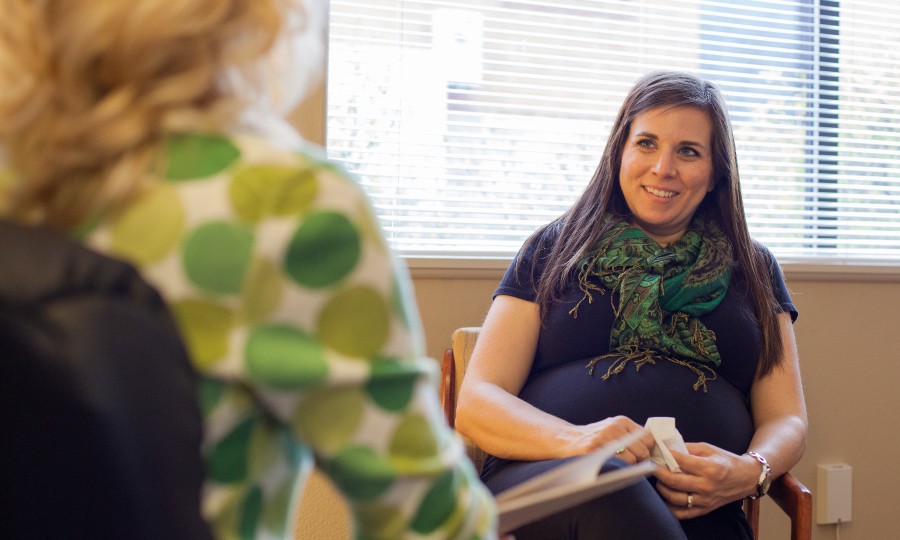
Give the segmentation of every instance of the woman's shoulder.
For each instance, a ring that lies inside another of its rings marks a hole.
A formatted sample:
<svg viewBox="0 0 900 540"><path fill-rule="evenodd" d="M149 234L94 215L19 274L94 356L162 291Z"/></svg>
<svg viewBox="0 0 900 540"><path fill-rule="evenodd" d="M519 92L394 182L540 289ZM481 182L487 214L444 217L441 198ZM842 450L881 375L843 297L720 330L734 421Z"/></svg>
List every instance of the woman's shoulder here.
<svg viewBox="0 0 900 540"><path fill-rule="evenodd" d="M508 268L495 294L505 294L533 301L536 297L537 284L545 270L548 257L558 236L558 229L553 222L536 230L524 243Z"/></svg>
<svg viewBox="0 0 900 540"><path fill-rule="evenodd" d="M523 244L519 252L519 257L525 259L543 259L551 252L560 235L560 225L558 221L555 221L542 226L533 232Z"/></svg>
<svg viewBox="0 0 900 540"><path fill-rule="evenodd" d="M776 263L776 258L772 251L767 246L757 239L753 238L751 239L752 247L753 251L761 257L768 263Z"/></svg>
<svg viewBox="0 0 900 540"><path fill-rule="evenodd" d="M798 313L797 309L793 303L790 292L788 289L784 275L779 262L772 250L756 239L753 240L753 254L760 259L762 271L767 273L758 279L768 278L775 299L780 305L783 311L791 313L792 320L796 320Z"/></svg>
<svg viewBox="0 0 900 540"><path fill-rule="evenodd" d="M239 159L237 164L245 166L253 166L266 165L275 166L280 165L304 168L325 173L330 173L344 179L352 179L352 175L340 163L329 158L324 148L298 136L274 138L251 133L238 132L229 134L208 135L212 137L218 137L233 147L232 151ZM198 133L183 135L187 137L203 137Z"/></svg>
<svg viewBox="0 0 900 540"><path fill-rule="evenodd" d="M276 249L311 220L345 222L364 230L369 224L367 199L361 188L341 166L329 160L319 148L309 143L274 141L270 138L240 133L180 132L169 135L165 142L164 165L142 191L124 207L85 228L83 236L92 247L121 257L140 266L144 271L169 269L188 264L194 247L226 244L232 247L223 251L232 255L247 252L251 243L258 248ZM189 259L182 264L166 264L172 257Z"/></svg>
<svg viewBox="0 0 900 540"><path fill-rule="evenodd" d="M775 282L783 280L782 272L777 258L771 249L758 240L752 238L752 254L761 264L761 268L767 272L769 279Z"/></svg>
<svg viewBox="0 0 900 540"><path fill-rule="evenodd" d="M236 211L288 213L331 199L333 203L340 200L355 201L365 197L354 177L339 163L328 158L324 149L297 136L274 137L245 132L220 133L187 132L171 134L166 141L164 182L183 195L206 192L211 193L225 191ZM261 204L276 205L271 208L252 208Z"/></svg>

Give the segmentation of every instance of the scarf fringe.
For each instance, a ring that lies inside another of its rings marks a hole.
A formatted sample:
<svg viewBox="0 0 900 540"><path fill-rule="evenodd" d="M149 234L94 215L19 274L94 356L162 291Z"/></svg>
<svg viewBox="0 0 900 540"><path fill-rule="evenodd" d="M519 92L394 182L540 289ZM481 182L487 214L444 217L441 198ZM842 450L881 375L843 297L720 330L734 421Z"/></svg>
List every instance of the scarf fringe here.
<svg viewBox="0 0 900 540"><path fill-rule="evenodd" d="M716 333L703 325L696 319L689 316L683 312L679 312L672 315L668 327L668 335L675 335L679 325L688 328L691 334L690 339L690 343L695 346L698 352L705 357L709 357L712 353L706 346L707 343L716 350L716 356L718 352L715 346L717 338Z"/></svg>
<svg viewBox="0 0 900 540"><path fill-rule="evenodd" d="M636 373L646 364L655 365L657 360L664 360L687 368L696 374L698 378L693 385L694 392L702 388L705 394L708 390L707 383L712 382L717 379L717 372L702 362L684 360L660 355L651 350L641 349L634 347L627 347L627 351L608 353L591 359L587 365L589 375L592 377L597 363L611 358L615 359L601 378L606 381L610 376L620 374L629 363L634 364Z"/></svg>
<svg viewBox="0 0 900 540"><path fill-rule="evenodd" d="M599 252L588 264L582 266L578 275L579 288L584 294L578 302L568 313L575 319L577 319L578 310L583 301L587 300L589 305L593 303L593 297L590 291L596 291L602 295L606 294L604 288L600 285L591 282L588 278L590 269L600 256Z"/></svg>

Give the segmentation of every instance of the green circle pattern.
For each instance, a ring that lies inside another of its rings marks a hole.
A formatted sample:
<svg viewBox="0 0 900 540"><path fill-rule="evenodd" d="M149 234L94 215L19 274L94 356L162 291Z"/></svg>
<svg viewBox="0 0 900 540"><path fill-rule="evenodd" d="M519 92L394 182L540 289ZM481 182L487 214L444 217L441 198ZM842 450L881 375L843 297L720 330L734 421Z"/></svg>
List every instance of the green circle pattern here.
<svg viewBox="0 0 900 540"><path fill-rule="evenodd" d="M392 460L396 463L410 462L419 463L425 460L438 458L438 443L429 428L428 420L420 415L410 415L402 420L395 431L390 442L390 451Z"/></svg>
<svg viewBox="0 0 900 540"><path fill-rule="evenodd" d="M323 350L314 337L294 327L286 325L264 325L252 330L246 342L244 357L248 374L251 379L264 385L281 390L301 389L321 384L327 376L329 367Z"/></svg>
<svg viewBox="0 0 900 540"><path fill-rule="evenodd" d="M256 222L266 217L275 216L281 217L299 214L307 209L313 201L318 191L318 185L314 172L310 170L291 167L265 165L248 167L236 171L229 187L229 196L233 207L240 218L250 222Z"/></svg>
<svg viewBox="0 0 900 540"><path fill-rule="evenodd" d="M390 312L386 299L377 291L367 286L359 286L345 289L334 295L320 312L317 325L319 338L325 345L349 357L367 359L375 358L388 338L390 329Z"/></svg>
<svg viewBox="0 0 900 540"><path fill-rule="evenodd" d="M405 532L406 520L403 514L398 508L375 502L358 504L355 509L355 516L362 529L368 532L367 538L390 539L402 538Z"/></svg>
<svg viewBox="0 0 900 540"><path fill-rule="evenodd" d="M246 458L249 478L260 478L270 466L278 460L281 453L281 444L274 426L270 418L263 416L261 421L257 423L251 434Z"/></svg>
<svg viewBox="0 0 900 540"><path fill-rule="evenodd" d="M360 501L370 501L387 491L395 479L395 474L389 462L375 453L371 448L360 446L349 446L325 463L326 471L338 487L351 498Z"/></svg>
<svg viewBox="0 0 900 540"><path fill-rule="evenodd" d="M251 539L256 537L256 529L262 513L263 507L263 497L262 490L257 486L253 486L248 492L242 504L241 521L239 527L239 538L244 539Z"/></svg>
<svg viewBox="0 0 900 540"><path fill-rule="evenodd" d="M412 530L422 534L429 534L442 525L446 526L457 507L456 494L460 488L459 480L451 469L439 477L425 495L413 519Z"/></svg>
<svg viewBox="0 0 900 540"><path fill-rule="evenodd" d="M263 321L277 308L283 297L285 281L282 277L278 266L268 260L260 258L253 258L247 271L247 276L242 287L240 302L240 316L242 321L251 324Z"/></svg>
<svg viewBox="0 0 900 540"><path fill-rule="evenodd" d="M173 311L178 322L195 366L201 371L206 371L227 354L229 348L228 343L228 338L233 326L233 317L231 311L219 305L205 300L188 299L173 304Z"/></svg>
<svg viewBox="0 0 900 540"><path fill-rule="evenodd" d="M316 289L335 285L346 277L355 267L361 256L361 238L355 226L343 215L335 212L321 211L308 217L294 234L287 249L285 264L287 274L293 278L300 285Z"/></svg>
<svg viewBox="0 0 900 540"><path fill-rule="evenodd" d="M207 462L207 471L210 478L221 483L236 483L245 479L249 471L248 457L250 450L253 433L257 423L257 419L253 417L248 417L236 426L212 448L208 455Z"/></svg>
<svg viewBox="0 0 900 540"><path fill-rule="evenodd" d="M228 138L215 134L178 134L170 137L168 142L165 178L171 181L180 181L197 179L209 177L225 170L240 157L241 152Z"/></svg>
<svg viewBox="0 0 900 540"><path fill-rule="evenodd" d="M414 366L389 359L383 359L372 364L370 381L366 384L366 390L373 401L385 410L392 411L400 411L406 408L413 394L415 384L420 374L420 370Z"/></svg>
<svg viewBox="0 0 900 540"><path fill-rule="evenodd" d="M325 452L333 452L348 444L354 434L360 427L366 401L365 397L358 387L325 391L317 391L308 396L297 409L293 421L294 427Z"/></svg>
<svg viewBox="0 0 900 540"><path fill-rule="evenodd" d="M131 204L110 226L111 251L138 264L148 264L160 260L174 250L183 237L185 225L185 211L176 191L172 186L158 185L151 188Z"/></svg>
<svg viewBox="0 0 900 540"><path fill-rule="evenodd" d="M219 403L225 393L225 383L219 380L206 377L200 377L198 381L198 398L202 414L207 417Z"/></svg>
<svg viewBox="0 0 900 540"><path fill-rule="evenodd" d="M193 230L185 242L182 259L185 271L189 279L199 288L210 292L224 294L236 294L240 292L247 270L250 265L254 242L253 230L244 225L221 221L204 223Z"/></svg>

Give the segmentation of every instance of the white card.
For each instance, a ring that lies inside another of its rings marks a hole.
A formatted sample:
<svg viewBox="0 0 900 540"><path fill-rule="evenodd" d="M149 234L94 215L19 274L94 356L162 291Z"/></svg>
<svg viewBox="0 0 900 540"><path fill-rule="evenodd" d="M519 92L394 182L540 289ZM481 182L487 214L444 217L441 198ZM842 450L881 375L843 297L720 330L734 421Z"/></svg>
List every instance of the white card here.
<svg viewBox="0 0 900 540"><path fill-rule="evenodd" d="M675 419L671 417L650 417L647 421L644 427L652 434L655 440L656 444L651 453L651 459L660 466L666 466L671 472L681 472L680 468L671 453L670 449L683 453L687 453L687 449L681 435L676 428L675 423Z"/></svg>

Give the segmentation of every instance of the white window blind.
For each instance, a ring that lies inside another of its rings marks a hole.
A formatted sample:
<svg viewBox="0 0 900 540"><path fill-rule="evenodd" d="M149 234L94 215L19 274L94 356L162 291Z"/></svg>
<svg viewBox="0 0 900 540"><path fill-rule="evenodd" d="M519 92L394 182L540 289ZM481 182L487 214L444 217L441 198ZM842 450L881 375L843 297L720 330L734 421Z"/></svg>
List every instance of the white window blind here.
<svg viewBox="0 0 900 540"><path fill-rule="evenodd" d="M581 192L595 169L616 112L630 86L640 76L654 69L689 70L718 83L726 94L735 130L745 205L752 234L782 257L813 261L900 262L900 3L877 0L617 0L475 1L331 0L328 82L327 152L357 174L373 201L392 246L406 256L509 258L532 231L561 214Z"/></svg>

